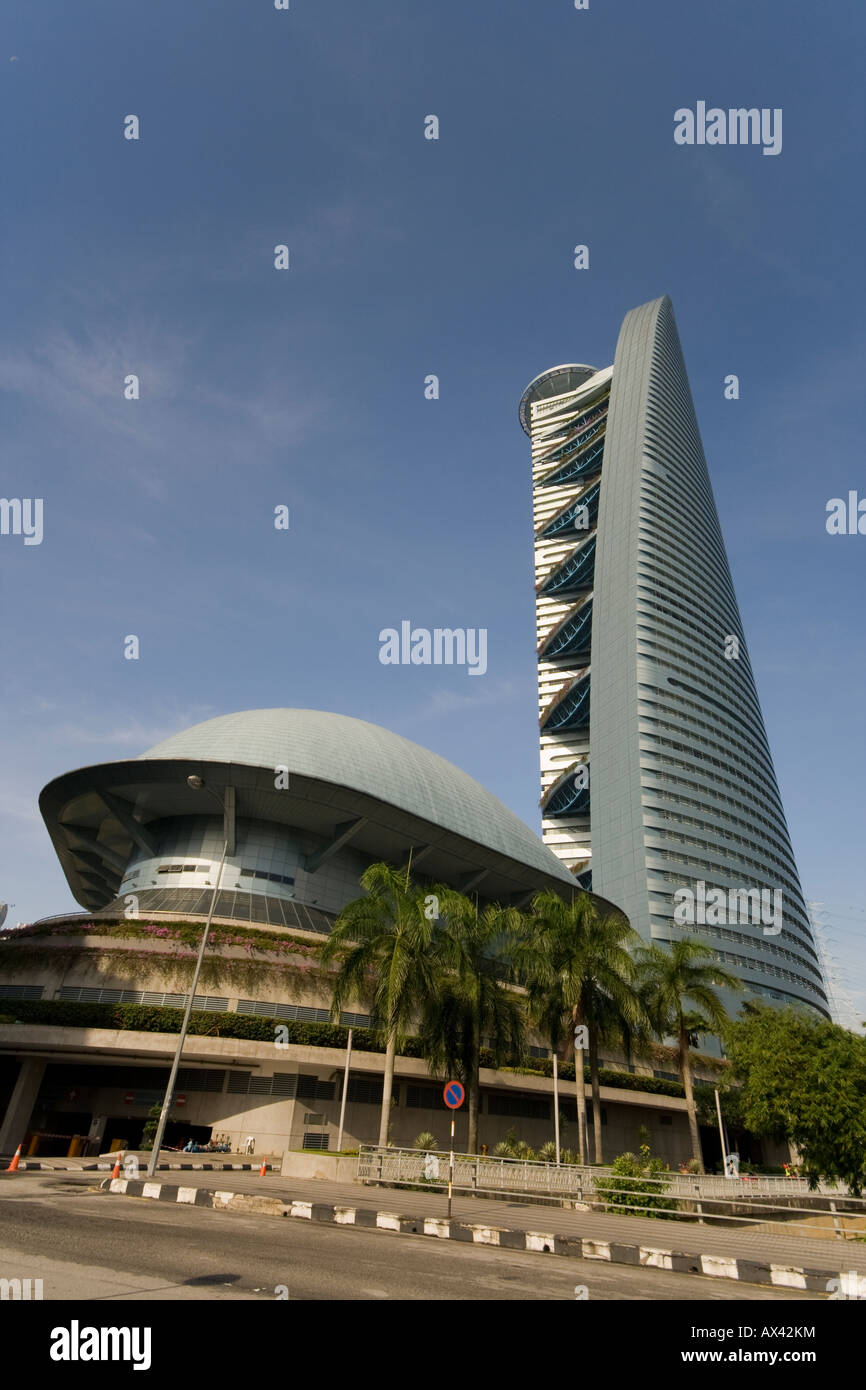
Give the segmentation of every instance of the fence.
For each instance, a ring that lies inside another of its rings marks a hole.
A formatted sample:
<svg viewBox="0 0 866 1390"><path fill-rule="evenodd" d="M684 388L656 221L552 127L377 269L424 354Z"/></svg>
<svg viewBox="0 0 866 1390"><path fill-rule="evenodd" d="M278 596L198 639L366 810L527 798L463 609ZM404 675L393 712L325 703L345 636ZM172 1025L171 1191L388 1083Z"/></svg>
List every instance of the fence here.
<svg viewBox="0 0 866 1390"><path fill-rule="evenodd" d="M455 1154L454 1183L455 1190L507 1195L519 1193L582 1200L588 1169L489 1156ZM361 1145L359 1152L358 1178L364 1182L390 1184L394 1183L433 1187L447 1181L449 1153Z"/></svg>
<svg viewBox="0 0 866 1390"><path fill-rule="evenodd" d="M851 1196L845 1185L821 1184L811 1190L806 1179L768 1176L731 1178L671 1173L653 1179L615 1176L610 1168L562 1165L485 1155L454 1154L454 1191L507 1197L521 1196L541 1202L572 1203L587 1210L610 1211L724 1225L777 1227L777 1234L799 1234L804 1229L842 1239L866 1236L866 1199ZM442 1191L447 1186L449 1157L447 1152L364 1145L359 1150L358 1179L366 1183L412 1187L427 1191Z"/></svg>

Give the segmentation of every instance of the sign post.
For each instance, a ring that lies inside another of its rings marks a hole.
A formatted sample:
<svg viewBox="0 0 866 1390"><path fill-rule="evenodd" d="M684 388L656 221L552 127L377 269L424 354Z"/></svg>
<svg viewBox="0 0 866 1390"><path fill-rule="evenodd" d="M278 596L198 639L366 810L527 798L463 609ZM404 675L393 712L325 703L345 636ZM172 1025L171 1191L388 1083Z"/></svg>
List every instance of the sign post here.
<svg viewBox="0 0 866 1390"><path fill-rule="evenodd" d="M465 1096L464 1086L458 1081L449 1081L444 1088L443 1095L445 1104L451 1111L451 1120L450 1143L447 1218L451 1220L454 1166L455 1111L463 1104Z"/></svg>
<svg viewBox="0 0 866 1390"><path fill-rule="evenodd" d="M722 1156L722 1161L723 1165L722 1170L726 1177L730 1177L728 1159L728 1155L726 1150L724 1129L722 1119L719 1092L717 1088L714 1092Z"/></svg>

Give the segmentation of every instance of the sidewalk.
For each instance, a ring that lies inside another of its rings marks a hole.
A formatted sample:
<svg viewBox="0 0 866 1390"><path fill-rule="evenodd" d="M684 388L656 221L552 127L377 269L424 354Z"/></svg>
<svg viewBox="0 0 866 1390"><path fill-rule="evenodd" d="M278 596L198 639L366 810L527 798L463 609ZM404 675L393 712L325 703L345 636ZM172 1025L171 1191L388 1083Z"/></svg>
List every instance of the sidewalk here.
<svg viewBox="0 0 866 1390"><path fill-rule="evenodd" d="M259 1172L264 1157L268 1171L279 1169L282 1156L264 1156L247 1161L213 1160L205 1157L200 1160L192 1158L181 1161L169 1161L169 1152L164 1150L165 1156L156 1164L159 1171L171 1171L182 1170ZM118 1154L78 1159L56 1158L31 1158L19 1160L18 1171L57 1172L65 1171L78 1172L111 1172ZM142 1168L146 1168L150 1155L148 1151L129 1150L120 1152L121 1164L127 1153L137 1157ZM5 1169L6 1161L4 1156L0 1156L0 1167Z"/></svg>

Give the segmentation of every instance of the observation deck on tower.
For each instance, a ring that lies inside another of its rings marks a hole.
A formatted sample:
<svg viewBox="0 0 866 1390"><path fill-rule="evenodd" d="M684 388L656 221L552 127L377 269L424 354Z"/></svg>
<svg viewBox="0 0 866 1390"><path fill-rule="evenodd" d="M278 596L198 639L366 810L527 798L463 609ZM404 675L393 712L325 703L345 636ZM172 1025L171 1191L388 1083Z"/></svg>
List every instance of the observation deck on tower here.
<svg viewBox="0 0 866 1390"><path fill-rule="evenodd" d="M527 435L531 436L531 406L539 401L553 398L576 390L587 380L598 372L597 368L583 364L564 364L544 371L527 386L522 395L519 406L519 417L521 426Z"/></svg>

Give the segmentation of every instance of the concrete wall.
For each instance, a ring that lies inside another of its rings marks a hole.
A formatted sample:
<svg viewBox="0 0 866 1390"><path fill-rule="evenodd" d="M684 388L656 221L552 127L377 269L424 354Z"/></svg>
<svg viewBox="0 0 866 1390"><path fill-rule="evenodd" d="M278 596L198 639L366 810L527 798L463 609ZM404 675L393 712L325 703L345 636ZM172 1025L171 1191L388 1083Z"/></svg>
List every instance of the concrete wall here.
<svg viewBox="0 0 866 1390"><path fill-rule="evenodd" d="M187 1086L185 1106L173 1110L172 1119L191 1126L203 1125L230 1135L234 1150L241 1150L248 1135L254 1135L256 1154L303 1148L305 1133L327 1133L331 1150L336 1144L345 1053L338 1049L293 1045L279 1049L267 1043L191 1035L187 1040L182 1065L186 1070L202 1067L226 1071L222 1092L199 1092ZM118 1087L77 1087L74 1099L62 1098L51 1105L54 1112L145 1118L156 1095L127 1104L125 1094L136 1094L135 1064L169 1068L174 1044L173 1035L98 1029L82 1029L20 1024L0 1026L0 1048L14 1047L19 1053L78 1067L111 1063L119 1068ZM512 1130L535 1148L553 1137L552 1082L546 1078L483 1069L480 1141L491 1149ZM684 1100L602 1087L602 1103L607 1119L603 1132L606 1159L637 1145L640 1125L649 1128L653 1150L673 1164L689 1154ZM392 1109L391 1138L396 1145L411 1146L422 1131L433 1132L441 1147L447 1146L450 1118L442 1103L412 1108L407 1103L409 1085L440 1089L420 1059L398 1058L396 1073L397 1103ZM331 1089L330 1097L280 1099L269 1095L228 1093L229 1075L244 1071L262 1080L278 1074L318 1079ZM378 1103L347 1102L343 1148L377 1140L380 1110ZM548 1101L550 1120L488 1114L490 1094ZM354 1052L351 1076L374 1082L381 1078L385 1063L383 1054ZM466 1111L457 1113L456 1144L466 1149ZM566 1124L561 1134L564 1147L575 1147L576 1125ZM574 1087L562 1084L560 1102L570 1101ZM16 1110L15 1126L20 1130L24 1122ZM309 1116L323 1117L310 1124Z"/></svg>
<svg viewBox="0 0 866 1390"><path fill-rule="evenodd" d="M300 1153L288 1151L282 1155L281 1175L305 1179L322 1179L340 1182L350 1182L356 1180L358 1168L358 1157L340 1157L325 1153Z"/></svg>
<svg viewBox="0 0 866 1390"><path fill-rule="evenodd" d="M172 1111L172 1120L229 1135L235 1149L241 1149L252 1134L258 1154L303 1148L305 1133L327 1134L331 1150L336 1147L345 1052L341 1049L279 1044L279 1020L274 1018L274 1042L189 1035L181 1066L226 1070L221 1092L197 1091L184 1083L185 1105ZM135 1065L169 1067L175 1043L174 1035L120 1030L65 1028L46 1025L0 1026L0 1049L79 1066L111 1063L119 1068L116 1088L76 1085L77 1099L52 1103L52 1111L113 1118L143 1121L161 1093L141 1093L135 1082ZM191 949L176 960L177 941L81 935L23 938L37 949L27 966L13 974L4 971L3 981L41 984L48 999L63 985L182 992L191 970ZM207 954L209 970L199 992L225 997L232 1012L242 998L328 1008L330 992L307 958L260 954L253 980L239 983L232 975L251 966L245 949L221 946L219 956ZM491 1149L511 1131L535 1148L554 1138L551 1079L484 1069L479 1141ZM640 1125L649 1129L653 1150L674 1165L689 1155L684 1100L602 1087L604 1157L638 1147ZM407 1105L409 1085L435 1086L422 1059L399 1058L396 1071L397 1101L390 1120L393 1143L410 1146L422 1131L432 1132L442 1148L448 1142L449 1116L439 1097L422 1108ZM228 1074L243 1070L259 1078L278 1074L319 1079L331 1094L310 1099L230 1092ZM347 1101L343 1146L349 1148L378 1139L380 1107L375 1101ZM489 1113L489 1095L534 1097L548 1103L549 1120ZM376 1082L384 1070L384 1055L354 1050L351 1077ZM455 1130L458 1147L466 1148L466 1115L458 1113ZM19 1097L6 1146L22 1128L22 1101ZM576 1148L576 1123L563 1125L562 1146ZM560 1108L573 1103L574 1083L562 1082Z"/></svg>

